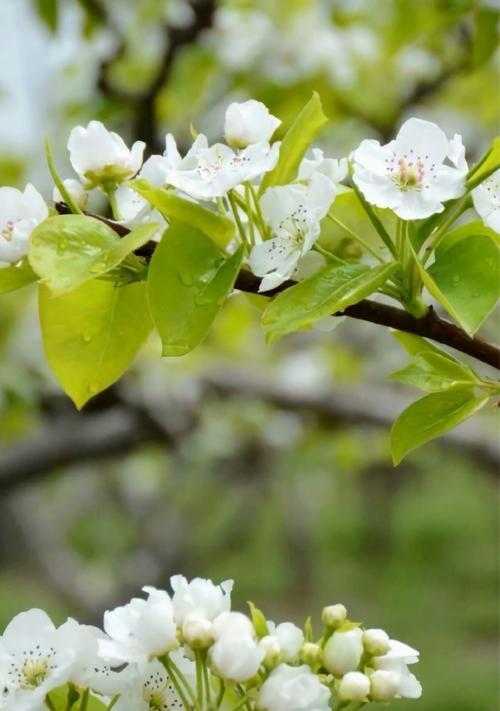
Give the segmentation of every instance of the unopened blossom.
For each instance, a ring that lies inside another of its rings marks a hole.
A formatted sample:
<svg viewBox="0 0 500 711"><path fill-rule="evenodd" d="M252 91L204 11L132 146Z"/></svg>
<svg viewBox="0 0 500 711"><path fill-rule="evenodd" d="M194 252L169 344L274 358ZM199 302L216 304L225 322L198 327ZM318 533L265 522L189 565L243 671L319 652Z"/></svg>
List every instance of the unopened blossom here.
<svg viewBox="0 0 500 711"><path fill-rule="evenodd" d="M252 99L242 103L233 103L226 109L224 130L226 142L235 148L245 148L250 145L261 142L269 142L273 134L281 123L280 119L271 114L266 106L261 102Z"/></svg>
<svg viewBox="0 0 500 711"><path fill-rule="evenodd" d="M336 628L341 626L345 621L347 617L347 610L345 606L340 603L326 606L322 609L321 620L326 627Z"/></svg>
<svg viewBox="0 0 500 711"><path fill-rule="evenodd" d="M420 683L414 675L409 671L408 666L419 662L419 652L404 643L390 639L390 650L383 656L374 657L371 663L374 669L379 670L392 671L399 674L399 683L397 693L398 696L409 698L419 698L422 693L422 688Z"/></svg>
<svg viewBox="0 0 500 711"><path fill-rule="evenodd" d="M395 671L385 670L380 669L374 672L370 676L370 696L374 701L383 702L387 702L392 700L398 695L401 681L401 677L399 673Z"/></svg>
<svg viewBox="0 0 500 711"><path fill-rule="evenodd" d="M291 622L286 622L276 625L272 622L268 621L268 626L270 634L276 638L281 648L282 656L284 661L289 662L295 661L298 657L299 651L304 641L304 634L302 630Z"/></svg>
<svg viewBox="0 0 500 711"><path fill-rule="evenodd" d="M325 158L322 150L315 147L312 151L312 158L304 157L299 166L298 177L299 180L310 180L314 173L321 173L327 177L336 185L346 178L348 171L348 162L345 157L339 160L331 158Z"/></svg>
<svg viewBox="0 0 500 711"><path fill-rule="evenodd" d="M239 634L228 633L221 636L209 650L209 656L212 668L217 675L228 681L241 682L246 681L256 675L265 656L265 651L251 636Z"/></svg>
<svg viewBox="0 0 500 711"><path fill-rule="evenodd" d="M411 118L403 124L395 140L382 146L375 139L364 140L352 154L353 180L368 202L382 208L390 208L403 220L421 219L443 211L443 201L457 198L464 194L467 169L461 137L457 133L451 141L435 123L415 118Z"/></svg>
<svg viewBox="0 0 500 711"><path fill-rule="evenodd" d="M217 616L214 621L213 626L215 639L219 639L223 636L231 634L231 635L248 636L253 638L256 636L254 627L249 617L243 613L237 612L226 611Z"/></svg>
<svg viewBox="0 0 500 711"><path fill-rule="evenodd" d="M281 661L281 647L277 638L272 635L266 635L259 640L259 645L265 654L264 661L267 667L274 667L277 663Z"/></svg>
<svg viewBox="0 0 500 711"><path fill-rule="evenodd" d="M339 698L343 701L364 701L370 692L370 680L364 673L353 671L345 674L340 681L338 689Z"/></svg>
<svg viewBox="0 0 500 711"><path fill-rule="evenodd" d="M500 234L500 168L484 181L471 192L474 206L486 226Z"/></svg>
<svg viewBox="0 0 500 711"><path fill-rule="evenodd" d="M264 219L271 228L272 238L254 246L250 255L249 264L254 274L263 278L259 288L261 292L275 288L294 274L300 258L310 250L320 233L320 221L327 213L335 197L335 188L330 179L319 173L314 173L307 185L298 183L268 188L261 199L261 208Z"/></svg>
<svg viewBox="0 0 500 711"><path fill-rule="evenodd" d="M17 615L9 624L0 638L0 682L3 693L0 697L0 708L10 711L39 711L43 706L45 696L52 690L64 684L70 679L75 659L75 650L65 644L65 636L61 635L45 612L36 608Z"/></svg>
<svg viewBox="0 0 500 711"><path fill-rule="evenodd" d="M28 183L23 191L10 187L0 187L0 266L4 263L15 263L27 254L30 236L34 228L48 217L48 208L42 197L32 184Z"/></svg>
<svg viewBox="0 0 500 711"><path fill-rule="evenodd" d="M225 196L230 190L243 183L259 177L273 169L278 161L280 144L276 142L271 145L267 142L260 142L250 145L238 154L227 145L219 143L207 148L199 150L196 155L197 163L194 168L188 169L183 167L169 171L167 182L194 199L207 200Z"/></svg>
<svg viewBox="0 0 500 711"><path fill-rule="evenodd" d="M389 637L385 631L381 629L368 629L363 632L363 643L365 651L369 654L375 656L385 655L390 649L390 641Z"/></svg>
<svg viewBox="0 0 500 711"><path fill-rule="evenodd" d="M208 620L203 611L198 610L194 610L186 615L182 627L182 636L185 642L193 649L204 649L209 647L214 641L214 626L212 622Z"/></svg>
<svg viewBox="0 0 500 711"><path fill-rule="evenodd" d="M215 584L209 579L196 578L190 581L181 575L175 575L169 580L174 593L172 599L176 623L182 625L187 614L196 610L202 612L208 620L212 621L222 613L230 610L231 604L231 593L233 586L233 580L227 580L219 584Z"/></svg>
<svg viewBox="0 0 500 711"><path fill-rule="evenodd" d="M155 656L159 656L178 647L177 633L172 602L166 592L150 587L145 587L144 591L148 594L148 599L134 598L126 605L104 613L104 630L111 640L101 640L99 646L101 654L112 662L120 663L131 662L144 662Z"/></svg>
<svg viewBox="0 0 500 711"><path fill-rule="evenodd" d="M263 685L260 691L257 704L260 711L329 711L329 702L331 695L329 689L324 685L320 681L307 665L296 667L281 663L270 675Z"/></svg>
<svg viewBox="0 0 500 711"><path fill-rule="evenodd" d="M82 209L86 207L88 200L88 194L80 181L70 178L63 181L64 187L75 204ZM54 186L53 193L53 201L57 203L64 202L65 201L58 188Z"/></svg>
<svg viewBox="0 0 500 711"><path fill-rule="evenodd" d="M107 130L100 121L91 121L87 127L77 126L72 129L68 141L68 149L70 153L70 161L75 171L84 183L87 188L100 187L107 191L115 189L118 184L136 175L142 165L145 143L141 141L136 141L130 150L118 134Z"/></svg>
<svg viewBox="0 0 500 711"><path fill-rule="evenodd" d="M330 637L325 646L323 652L324 665L327 670L336 676L342 676L348 672L355 671L358 667L363 653L362 630L358 627L346 631L338 630Z"/></svg>

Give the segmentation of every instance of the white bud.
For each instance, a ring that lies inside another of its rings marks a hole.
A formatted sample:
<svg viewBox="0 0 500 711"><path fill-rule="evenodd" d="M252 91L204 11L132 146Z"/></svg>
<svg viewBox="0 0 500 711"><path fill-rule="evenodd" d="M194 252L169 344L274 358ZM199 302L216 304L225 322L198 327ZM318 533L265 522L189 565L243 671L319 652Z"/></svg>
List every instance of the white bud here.
<svg viewBox="0 0 500 711"><path fill-rule="evenodd" d="M259 641L259 645L265 652L264 662L268 668L275 667L281 660L281 648L278 639L273 635L267 635Z"/></svg>
<svg viewBox="0 0 500 711"><path fill-rule="evenodd" d="M321 620L326 627L337 628L343 624L347 616L347 611L344 605L340 604L336 604L324 607L321 616Z"/></svg>
<svg viewBox="0 0 500 711"><path fill-rule="evenodd" d="M186 615L182 627L182 633L184 641L193 649L205 649L211 646L214 641L214 632L213 623L207 619L203 612L198 610L194 610Z"/></svg>
<svg viewBox="0 0 500 711"><path fill-rule="evenodd" d="M390 641L389 637L385 631L381 629L369 629L364 631L363 636L363 642L365 651L372 656L380 656L386 654L390 648Z"/></svg>
<svg viewBox="0 0 500 711"><path fill-rule="evenodd" d="M300 651L300 656L301 660L310 666L313 666L320 662L322 657L322 651L321 647L317 644L310 642L305 642Z"/></svg>
<svg viewBox="0 0 500 711"><path fill-rule="evenodd" d="M357 671L349 672L341 679L338 689L339 696L342 701L364 701L370 692L370 679L364 674Z"/></svg>
<svg viewBox="0 0 500 711"><path fill-rule="evenodd" d="M396 671L382 670L376 670L370 677L370 693L372 700L381 702L390 701L395 698L398 693L400 682L400 676Z"/></svg>
<svg viewBox="0 0 500 711"><path fill-rule="evenodd" d="M245 148L249 145L264 142L268 142L277 128L281 123L279 119L272 115L263 103L254 100L250 100L242 103L233 103L228 107L225 117L225 137L228 144L236 148Z"/></svg>
<svg viewBox="0 0 500 711"><path fill-rule="evenodd" d="M88 200L88 194L87 192L79 181L74 179L67 179L63 181L64 187L75 204L82 209L86 207ZM53 192L53 201L57 203L60 202L65 202L64 198L57 187L54 187Z"/></svg>
<svg viewBox="0 0 500 711"><path fill-rule="evenodd" d="M358 627L345 631L336 631L330 638L326 644L323 651L323 662L325 667L328 671L336 676L342 676L348 672L356 670L360 662L363 653L362 630Z"/></svg>
<svg viewBox="0 0 500 711"><path fill-rule="evenodd" d="M241 682L249 680L257 673L265 655L264 650L249 636L228 634L222 636L210 649L209 654L213 671L222 678L231 681Z"/></svg>

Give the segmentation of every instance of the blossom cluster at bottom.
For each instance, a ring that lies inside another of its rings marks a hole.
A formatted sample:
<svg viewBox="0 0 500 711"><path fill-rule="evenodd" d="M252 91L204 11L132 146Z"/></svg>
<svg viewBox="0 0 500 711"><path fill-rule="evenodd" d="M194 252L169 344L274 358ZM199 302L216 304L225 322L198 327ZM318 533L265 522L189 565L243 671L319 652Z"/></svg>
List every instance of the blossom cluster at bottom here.
<svg viewBox="0 0 500 711"><path fill-rule="evenodd" d="M366 629L347 618L346 608L340 604L327 606L322 610L320 635L315 637L310 617L302 629L290 622L273 623L250 602L250 615L230 610L233 581L228 580L218 585L200 577L189 581L181 575L171 577L172 594L150 587L144 587L145 596L104 613L103 629L80 624L71 618L57 628L43 611L36 609L21 613L12 620L0 638L0 709L7 711L103 711L113 709L117 711L239 711L328 711L332 709L357 709L372 702L388 702L401 697L419 698L422 687L407 666L418 661L418 651L391 638L382 629Z"/></svg>

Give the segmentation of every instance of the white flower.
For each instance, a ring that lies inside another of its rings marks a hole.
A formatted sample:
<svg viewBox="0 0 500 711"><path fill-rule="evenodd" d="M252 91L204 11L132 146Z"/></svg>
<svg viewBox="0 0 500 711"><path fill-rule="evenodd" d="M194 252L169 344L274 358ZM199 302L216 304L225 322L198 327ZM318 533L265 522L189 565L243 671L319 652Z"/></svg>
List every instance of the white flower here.
<svg viewBox="0 0 500 711"><path fill-rule="evenodd" d="M208 620L212 621L221 613L229 611L231 604L231 593L233 586L233 580L227 580L218 585L208 579L196 578L189 582L183 575L174 575L170 580L174 594L172 599L176 623L182 625L187 614L196 610L202 612Z"/></svg>
<svg viewBox="0 0 500 711"><path fill-rule="evenodd" d="M209 650L209 657L214 672L223 679L238 682L246 681L256 675L265 656L265 651L256 642L253 638L247 635L229 633L221 636Z"/></svg>
<svg viewBox="0 0 500 711"><path fill-rule="evenodd" d="M314 173L319 172L327 177L335 184L341 182L348 175L348 162L346 157L339 160L330 158L325 158L322 150L315 147L312 151L313 157L310 159L306 157L302 160L299 167L298 176L298 180L310 180Z"/></svg>
<svg viewBox="0 0 500 711"><path fill-rule="evenodd" d="M80 181L70 178L63 181L63 185L76 205L82 209L86 207L88 200L88 193L80 182ZM54 187L53 192L53 201L57 203L64 202L64 199L57 187Z"/></svg>
<svg viewBox="0 0 500 711"><path fill-rule="evenodd" d="M70 153L70 161L75 171L80 177L88 188L100 186L105 190L113 189L120 183L136 174L141 167L145 145L143 141L136 141L130 150L121 137L114 132L108 131L100 121L91 121L86 128L79 126L73 127L68 140L68 149Z"/></svg>
<svg viewBox="0 0 500 711"><path fill-rule="evenodd" d="M34 228L48 216L48 208L42 197L32 184L28 183L25 188L24 192L12 187L0 187L0 262L15 263L28 253L29 238Z"/></svg>
<svg viewBox="0 0 500 711"><path fill-rule="evenodd" d="M307 665L293 667L286 664L280 664L271 674L262 686L258 700L258 708L264 711L329 711L330 692L327 687L323 685Z"/></svg>
<svg viewBox="0 0 500 711"><path fill-rule="evenodd" d="M403 220L421 219L444 210L443 202L464 195L467 169L461 137L456 134L451 142L436 124L413 117L404 123L395 139L382 147L377 140L364 140L352 155L354 181L368 202L382 208L390 208ZM451 165L445 163L446 158Z"/></svg>
<svg viewBox="0 0 500 711"><path fill-rule="evenodd" d="M247 616L242 613L236 612L231 612L227 611L218 615L213 624L214 635L216 639L220 639L222 637L227 635L255 637L255 631L252 622Z"/></svg>
<svg viewBox="0 0 500 711"><path fill-rule="evenodd" d="M397 693L398 696L409 698L420 698L422 691L421 684L409 670L408 665L419 662L419 652L405 644L396 640L390 640L390 649L385 655L376 657L371 661L372 666L377 670L393 671L399 674L399 683Z"/></svg>
<svg viewBox="0 0 500 711"><path fill-rule="evenodd" d="M314 173L308 184L293 184L268 188L261 199L262 214L266 222L272 229L274 237L253 247L249 260L250 267L255 275L264 277L259 288L261 292L273 289L293 275L300 259L310 249L320 233L320 221L327 213L335 197L335 188L330 180L320 173Z"/></svg>
<svg viewBox="0 0 500 711"><path fill-rule="evenodd" d="M128 670L128 680L118 701L113 707L115 711L184 711L184 706L162 663L155 659L148 663ZM193 688L192 681L193 673L192 668L188 676L188 681L191 681L191 688ZM185 669L181 669L185 675ZM175 659L176 665L179 660Z"/></svg>
<svg viewBox="0 0 500 711"><path fill-rule="evenodd" d="M335 628L341 626L347 618L347 609L343 604L339 603L324 607L322 611L321 618L323 624L327 627Z"/></svg>
<svg viewBox="0 0 500 711"><path fill-rule="evenodd" d="M358 627L345 631L338 630L334 633L327 642L323 651L324 666L330 672L336 676L342 676L348 672L356 670L360 663L363 651L362 634L362 630Z"/></svg>
<svg viewBox="0 0 500 711"><path fill-rule="evenodd" d="M265 654L264 661L270 667L275 666L281 659L281 647L277 638L272 635L267 635L259 640L259 645Z"/></svg>
<svg viewBox="0 0 500 711"><path fill-rule="evenodd" d="M252 99L242 103L233 103L226 109L224 130L226 142L236 148L245 148L249 145L261 142L269 142L281 122L277 117L271 115L267 107L261 102Z"/></svg>
<svg viewBox="0 0 500 711"><path fill-rule="evenodd" d="M472 197L475 208L486 226L500 234L500 169L499 169L472 191Z"/></svg>
<svg viewBox="0 0 500 711"><path fill-rule="evenodd" d="M381 629L369 629L364 631L363 636L363 640L364 648L368 654L375 656L384 655L390 650L390 642L389 637L385 631Z"/></svg>
<svg viewBox="0 0 500 711"><path fill-rule="evenodd" d="M280 143L276 142L272 146L266 142L260 142L251 145L241 152L237 153L225 144L215 144L209 148L201 149L196 154L197 162L196 167L188 169L182 168L174 169L168 172L167 182L195 199L209 200L226 195L228 191L240 184L260 176L274 168L278 160Z"/></svg>
<svg viewBox="0 0 500 711"><path fill-rule="evenodd" d="M39 711L42 707L45 696L53 689L64 684L70 679L75 657L75 650L65 644L65 637L61 635L44 611L33 609L17 615L6 628L0 640L0 688L4 692L0 699L0 708L3 700L6 708L18 711Z"/></svg>
<svg viewBox="0 0 500 711"><path fill-rule="evenodd" d="M374 701L385 702L390 701L398 695L401 678L398 672L386 670L377 670L370 675L370 693L371 697Z"/></svg>
<svg viewBox="0 0 500 711"><path fill-rule="evenodd" d="M370 680L364 673L353 671L345 674L340 681L338 689L339 697L342 701L363 701L368 695L370 691Z"/></svg>
<svg viewBox="0 0 500 711"><path fill-rule="evenodd" d="M291 622L285 622L276 626L273 622L268 621L268 627L271 635L275 637L279 643L284 662L292 662L297 659L300 649L304 641L304 634L302 630Z"/></svg>
<svg viewBox="0 0 500 711"><path fill-rule="evenodd" d="M142 588L148 595L148 599L134 598L126 605L104 613L104 630L112 640L101 640L99 644L100 653L112 662L120 663L131 662L146 662L153 656L162 655L178 647L172 602L166 592L150 587Z"/></svg>
<svg viewBox="0 0 500 711"><path fill-rule="evenodd" d="M214 626L212 622L206 618L205 613L199 610L194 610L186 615L182 627L182 636L186 643L193 649L201 649L208 648L214 641Z"/></svg>

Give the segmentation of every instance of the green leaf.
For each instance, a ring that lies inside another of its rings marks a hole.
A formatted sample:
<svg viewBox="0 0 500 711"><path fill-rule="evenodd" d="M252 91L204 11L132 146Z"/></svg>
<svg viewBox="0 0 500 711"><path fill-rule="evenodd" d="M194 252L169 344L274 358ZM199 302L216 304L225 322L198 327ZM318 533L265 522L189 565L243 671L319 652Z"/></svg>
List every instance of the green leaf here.
<svg viewBox="0 0 500 711"><path fill-rule="evenodd" d="M433 294L470 335L475 333L495 305L500 295L500 253L497 245L489 236L482 234L468 236L459 240L437 252L435 261L428 271L429 277L435 287ZM432 292L428 278L427 288Z"/></svg>
<svg viewBox="0 0 500 711"><path fill-rule="evenodd" d="M478 384L477 378L469 368L451 360L446 356L430 351L421 353L407 366L391 374L390 379L405 383L429 392L436 392L453 389L469 389Z"/></svg>
<svg viewBox="0 0 500 711"><path fill-rule="evenodd" d="M314 637L313 630L312 620L311 616L308 616L305 622L304 627L304 638L305 642L313 642Z"/></svg>
<svg viewBox="0 0 500 711"><path fill-rule="evenodd" d="M153 188L144 179L138 179L130 182L131 187L154 206L169 221L181 222L204 232L219 247L224 249L234 236L235 227L233 221L228 218L191 201L183 198L168 190L159 188Z"/></svg>
<svg viewBox="0 0 500 711"><path fill-rule="evenodd" d="M56 33L58 27L59 11L59 0L36 0L36 6L38 14L52 33Z"/></svg>
<svg viewBox="0 0 500 711"><path fill-rule="evenodd" d="M320 98L317 92L314 92L312 97L299 114L285 135L280 148L280 157L274 169L265 175L260 187L260 195L270 186L286 184L296 179L299 165L308 148L320 130L327 123L327 118L323 112Z"/></svg>
<svg viewBox="0 0 500 711"><path fill-rule="evenodd" d="M500 167L500 137L496 137L493 141L491 146L488 152L480 161L477 165L473 167L469 174L467 182L467 186L469 190L476 186L488 177Z"/></svg>
<svg viewBox="0 0 500 711"><path fill-rule="evenodd" d="M425 339L416 335L400 331L395 331L391 334L407 352L410 356L416 356L424 352L430 352L435 353L447 358L455 363L459 362L449 354Z"/></svg>
<svg viewBox="0 0 500 711"><path fill-rule="evenodd" d="M260 639L270 634L266 618L263 612L259 609L250 601L248 601L252 622L258 638Z"/></svg>
<svg viewBox="0 0 500 711"><path fill-rule="evenodd" d="M221 306L233 287L242 259L242 247L227 260L203 232L184 224L174 222L165 233L152 258L149 271L148 290L151 313L162 340L164 356L180 356L192 350L205 338Z"/></svg>
<svg viewBox="0 0 500 711"><path fill-rule="evenodd" d="M146 284L138 282L127 286L116 287L108 281L93 280L68 294L54 297L46 286L40 286L39 304L43 343L48 362L59 383L78 408L82 407L90 398L105 389L119 378L132 362L151 330L152 326L148 310Z"/></svg>
<svg viewBox="0 0 500 711"><path fill-rule="evenodd" d="M467 419L481 409L488 401L488 396L475 396L473 390L451 390L445 392L433 393L415 402L402 412L393 425L391 432L391 451L394 464L398 465L410 451L443 434Z"/></svg>
<svg viewBox="0 0 500 711"><path fill-rule="evenodd" d="M446 234L439 242L435 250L435 257L442 258L448 249L465 238L480 235L484 235L489 237L500 247L500 236L490 228L485 226L480 220L466 223Z"/></svg>
<svg viewBox="0 0 500 711"><path fill-rule="evenodd" d="M360 264L342 266L332 265L280 293L270 304L263 315L263 324L268 340L272 342L281 336L309 325L319 319L343 310L374 292L384 284L397 268L396 264L386 264L373 268Z"/></svg>
<svg viewBox="0 0 500 711"><path fill-rule="evenodd" d="M484 7L480 7L476 10L472 46L472 62L474 69L488 61L495 51L498 45L498 11L492 8Z"/></svg>
<svg viewBox="0 0 500 711"><path fill-rule="evenodd" d="M37 276L33 271L28 261L24 259L19 265L0 268L0 294L2 294L17 290L37 280Z"/></svg>
<svg viewBox="0 0 500 711"><path fill-rule="evenodd" d="M34 270L55 294L61 294L70 291L116 267L127 255L150 240L159 227L155 224L142 225L121 239L112 228L101 221L91 217L80 215L62 215L48 218L33 231L30 241L29 260Z"/></svg>

